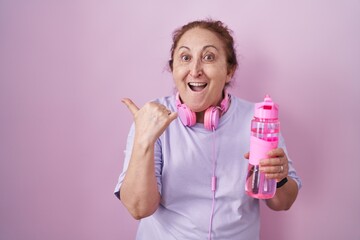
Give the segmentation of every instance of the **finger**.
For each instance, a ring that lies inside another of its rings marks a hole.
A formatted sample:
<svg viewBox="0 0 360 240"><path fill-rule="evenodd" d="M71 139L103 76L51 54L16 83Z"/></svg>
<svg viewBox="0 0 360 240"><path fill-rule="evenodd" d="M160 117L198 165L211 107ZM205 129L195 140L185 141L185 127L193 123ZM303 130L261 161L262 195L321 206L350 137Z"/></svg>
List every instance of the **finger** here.
<svg viewBox="0 0 360 240"><path fill-rule="evenodd" d="M260 167L260 171L265 174L266 177L269 178L281 179L287 176L288 174L288 169L284 167L280 166L269 166L265 167Z"/></svg>
<svg viewBox="0 0 360 240"><path fill-rule="evenodd" d="M260 167L260 171L264 172L265 173L281 174L285 172L285 167L281 165L274 165L270 166L262 166Z"/></svg>
<svg viewBox="0 0 360 240"><path fill-rule="evenodd" d="M247 159L249 159L250 155L250 153L248 152L244 154L244 158Z"/></svg>
<svg viewBox="0 0 360 240"><path fill-rule="evenodd" d="M272 157L281 157L285 155L285 153L283 149L281 148L277 148L275 149L274 149L268 152L268 156L271 158Z"/></svg>
<svg viewBox="0 0 360 240"><path fill-rule="evenodd" d="M178 114L177 112L169 112L169 118L170 122L171 122L177 118Z"/></svg>
<svg viewBox="0 0 360 240"><path fill-rule="evenodd" d="M271 158L265 159L260 160L260 166L279 166L284 164L283 159L279 157L275 158Z"/></svg>
<svg viewBox="0 0 360 240"><path fill-rule="evenodd" d="M139 109L136 105L132 100L128 98L124 98L122 101L128 108L134 116L138 111L139 111Z"/></svg>
<svg viewBox="0 0 360 240"><path fill-rule="evenodd" d="M269 179L277 179L275 180L279 181L284 178L288 176L287 174L283 173L268 173L264 175L266 176L265 177Z"/></svg>
<svg viewBox="0 0 360 240"><path fill-rule="evenodd" d="M165 114L169 116L168 117L169 122L171 122L177 118L178 114L177 112L173 112L164 106L165 105L155 103L158 107L159 110Z"/></svg>

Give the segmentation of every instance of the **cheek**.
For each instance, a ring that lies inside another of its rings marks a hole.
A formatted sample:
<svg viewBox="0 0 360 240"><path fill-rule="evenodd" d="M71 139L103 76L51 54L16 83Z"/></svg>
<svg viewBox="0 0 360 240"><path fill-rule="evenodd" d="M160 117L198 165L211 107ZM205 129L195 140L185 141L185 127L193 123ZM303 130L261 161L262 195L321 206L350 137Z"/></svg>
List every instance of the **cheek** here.
<svg viewBox="0 0 360 240"><path fill-rule="evenodd" d="M206 69L204 69L204 72L210 77L216 79L224 79L224 81L227 81L227 75L228 77L227 71L225 66L225 69L223 65L218 65L216 66L212 66Z"/></svg>
<svg viewBox="0 0 360 240"><path fill-rule="evenodd" d="M172 74L175 81L179 81L183 80L185 76L186 76L188 71L187 72L186 68L177 66L177 67L174 66Z"/></svg>

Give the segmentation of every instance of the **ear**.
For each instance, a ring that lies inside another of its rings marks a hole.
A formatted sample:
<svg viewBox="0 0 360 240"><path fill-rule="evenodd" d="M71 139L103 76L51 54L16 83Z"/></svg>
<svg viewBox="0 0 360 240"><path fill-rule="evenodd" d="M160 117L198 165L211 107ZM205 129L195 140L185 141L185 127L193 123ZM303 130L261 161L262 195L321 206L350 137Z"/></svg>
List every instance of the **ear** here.
<svg viewBox="0 0 360 240"><path fill-rule="evenodd" d="M226 79L226 83L229 83L233 77L236 69L235 67L232 67L228 69L228 71Z"/></svg>

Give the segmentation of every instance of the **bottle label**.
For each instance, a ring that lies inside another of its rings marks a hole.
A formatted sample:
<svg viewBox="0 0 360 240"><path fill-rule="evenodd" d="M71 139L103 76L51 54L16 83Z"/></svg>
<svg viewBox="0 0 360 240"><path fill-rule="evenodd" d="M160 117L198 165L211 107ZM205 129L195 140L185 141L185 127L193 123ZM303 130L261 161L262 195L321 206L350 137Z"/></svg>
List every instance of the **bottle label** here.
<svg viewBox="0 0 360 240"><path fill-rule="evenodd" d="M263 140L253 136L251 136L250 139L250 152L249 163L253 165L259 165L260 160L268 158L268 152L273 149L277 148L278 144L278 140L274 138L274 141L269 141Z"/></svg>

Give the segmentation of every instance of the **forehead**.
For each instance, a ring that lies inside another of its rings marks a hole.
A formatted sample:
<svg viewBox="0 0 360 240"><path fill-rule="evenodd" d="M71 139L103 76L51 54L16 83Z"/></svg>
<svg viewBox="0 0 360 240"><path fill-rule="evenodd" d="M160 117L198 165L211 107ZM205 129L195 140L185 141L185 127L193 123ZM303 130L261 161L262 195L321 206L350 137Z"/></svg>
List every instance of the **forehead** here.
<svg viewBox="0 0 360 240"><path fill-rule="evenodd" d="M198 46L200 47L208 45L212 45L218 48L222 48L223 44L219 37L213 32L209 30L197 27L189 30L183 34L178 43L177 48L181 47L182 46L193 47Z"/></svg>

